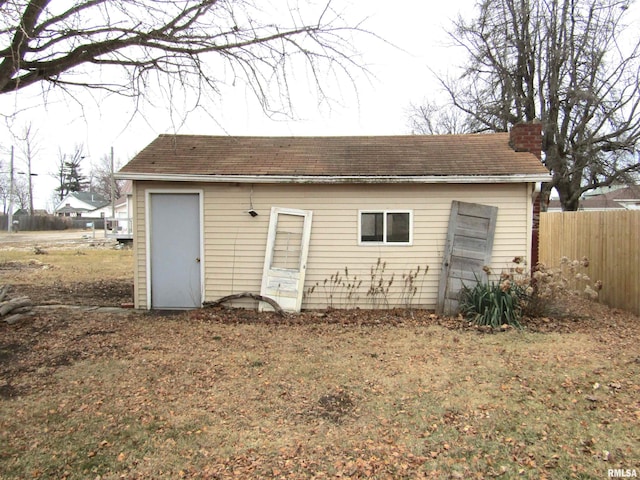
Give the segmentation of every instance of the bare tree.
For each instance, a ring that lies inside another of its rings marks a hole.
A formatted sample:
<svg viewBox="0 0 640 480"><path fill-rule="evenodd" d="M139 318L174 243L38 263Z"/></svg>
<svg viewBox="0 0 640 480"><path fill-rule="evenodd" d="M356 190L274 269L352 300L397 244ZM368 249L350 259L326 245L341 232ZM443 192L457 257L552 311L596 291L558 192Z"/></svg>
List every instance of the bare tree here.
<svg viewBox="0 0 640 480"><path fill-rule="evenodd" d="M325 74L347 74L354 67L359 67L352 37L353 32L364 32L359 25L349 26L329 0L318 5L313 1L273 2L242 0L77 0L71 2L54 2L50 0L15 0L0 2L0 93L14 92L38 83L61 88L78 87L99 88L138 98L143 97L150 84L164 77L171 89L175 84L194 94L196 105L201 95L218 91L220 82L245 82L255 93L266 111L271 111L270 100L274 94L289 107L292 68L301 66L297 59L302 59L322 95L322 80L326 80ZM107 81L97 77L96 67L104 72L121 73Z"/></svg>
<svg viewBox="0 0 640 480"><path fill-rule="evenodd" d="M65 163L66 155L59 148L58 157L56 161L55 168L48 174L55 179L58 185L55 190L55 195L54 209L56 204L63 200L66 194L64 190L65 178Z"/></svg>
<svg viewBox="0 0 640 480"><path fill-rule="evenodd" d="M19 210L25 211L29 209L30 203L29 183L24 177L20 176L15 178L14 183L14 206L17 206Z"/></svg>
<svg viewBox="0 0 640 480"><path fill-rule="evenodd" d="M14 211L17 206L17 208L27 210L29 207L29 199L30 199L27 179L20 175L15 175L13 185L13 197L11 198L10 173L7 169L6 174L4 168L8 168L0 161L0 170L2 174L0 177L0 201L2 204L2 215L8 215L10 206L13 202Z"/></svg>
<svg viewBox="0 0 640 480"><path fill-rule="evenodd" d="M33 197L33 181L32 177L35 175L32 170L33 161L36 157L40 149L37 139L37 130L32 127L34 126L30 123L24 127L20 138L19 149L22 153L23 161L26 167L26 172L17 172L26 175L26 180L28 199L28 207L30 216L34 214Z"/></svg>
<svg viewBox="0 0 640 480"><path fill-rule="evenodd" d="M90 176L90 187L92 191L97 193L110 201L112 200L111 195L112 170L111 159L110 155L105 155L100 158L97 164L92 164ZM125 182L124 180L114 180L114 196L113 200L117 199L121 196L123 186ZM121 166L120 162L114 162L114 170L118 170Z"/></svg>
<svg viewBox="0 0 640 480"><path fill-rule="evenodd" d="M2 214L5 215L8 213L9 197L9 173L4 164L0 159L0 201L2 201Z"/></svg>
<svg viewBox="0 0 640 480"><path fill-rule="evenodd" d="M413 134L431 135L454 134L467 133L474 130L473 119L463 113L459 110L453 109L445 105L440 105L433 101L426 100L421 104L415 105L411 105L409 116L409 126Z"/></svg>
<svg viewBox="0 0 640 480"><path fill-rule="evenodd" d="M623 0L604 0L597 2L585 0L481 0L477 17L470 21L458 18L450 32L452 41L468 53L461 77L439 77L452 106L464 114L474 131L504 131L517 122L541 120L543 133L543 158L553 177L543 192L548 194L555 186L564 210L577 210L582 193L595 188L629 180L640 171L637 145L640 138L640 41L637 31L624 30L629 1Z"/></svg>

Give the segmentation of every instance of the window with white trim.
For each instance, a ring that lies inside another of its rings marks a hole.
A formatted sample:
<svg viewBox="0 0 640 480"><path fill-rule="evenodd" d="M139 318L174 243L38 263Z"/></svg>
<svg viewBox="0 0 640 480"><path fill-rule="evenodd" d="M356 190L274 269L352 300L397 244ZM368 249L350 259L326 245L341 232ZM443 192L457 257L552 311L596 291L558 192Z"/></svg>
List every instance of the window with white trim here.
<svg viewBox="0 0 640 480"><path fill-rule="evenodd" d="M371 210L371 211L359 211L359 244L379 244L410 245L412 242L412 211L404 210Z"/></svg>

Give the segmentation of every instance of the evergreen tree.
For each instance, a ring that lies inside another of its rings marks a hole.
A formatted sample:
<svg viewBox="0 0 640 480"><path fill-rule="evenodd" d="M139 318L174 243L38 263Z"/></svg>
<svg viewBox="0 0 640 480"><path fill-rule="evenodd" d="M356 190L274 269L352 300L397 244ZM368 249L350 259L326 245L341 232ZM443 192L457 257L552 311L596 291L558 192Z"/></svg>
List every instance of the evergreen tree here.
<svg viewBox="0 0 640 480"><path fill-rule="evenodd" d="M59 186L55 190L58 194L61 202L68 193L85 191L89 184L88 178L81 173L81 163L84 158L82 146L76 146L75 151L71 154L65 154L60 152L56 171L51 174L59 182Z"/></svg>

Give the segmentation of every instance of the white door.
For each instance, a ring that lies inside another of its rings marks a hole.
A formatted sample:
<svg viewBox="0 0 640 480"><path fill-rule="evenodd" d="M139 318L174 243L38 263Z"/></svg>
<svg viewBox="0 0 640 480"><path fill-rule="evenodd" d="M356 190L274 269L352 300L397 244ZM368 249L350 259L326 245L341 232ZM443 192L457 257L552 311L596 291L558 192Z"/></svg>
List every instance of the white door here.
<svg viewBox="0 0 640 480"><path fill-rule="evenodd" d="M300 312L301 306L311 229L312 211L272 207L271 212L262 282L261 295L274 299L284 311ZM261 302L259 310L272 310L268 304Z"/></svg>
<svg viewBox="0 0 640 480"><path fill-rule="evenodd" d="M151 309L184 309L201 307L201 265L200 198L198 193L149 193L150 218L149 239L150 289Z"/></svg>

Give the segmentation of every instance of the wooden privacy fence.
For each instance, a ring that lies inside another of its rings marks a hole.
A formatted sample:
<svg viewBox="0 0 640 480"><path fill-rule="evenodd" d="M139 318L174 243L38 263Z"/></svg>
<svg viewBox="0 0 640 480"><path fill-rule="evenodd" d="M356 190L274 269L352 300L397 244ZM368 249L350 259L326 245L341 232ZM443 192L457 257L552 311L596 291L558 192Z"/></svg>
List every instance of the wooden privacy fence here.
<svg viewBox="0 0 640 480"><path fill-rule="evenodd" d="M586 256L590 262L587 272L592 281L600 280L604 283L600 295L600 301L608 305L640 314L640 211L621 210L619 211L565 212L542 213L540 219L539 254L540 261L548 266L558 266L561 258L565 256L572 260L579 260Z"/></svg>

